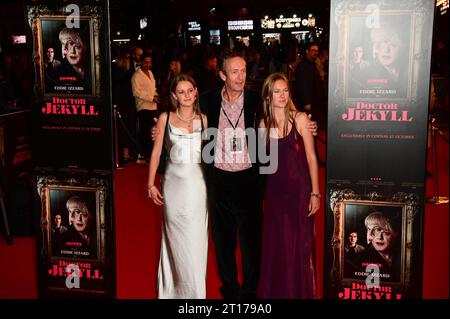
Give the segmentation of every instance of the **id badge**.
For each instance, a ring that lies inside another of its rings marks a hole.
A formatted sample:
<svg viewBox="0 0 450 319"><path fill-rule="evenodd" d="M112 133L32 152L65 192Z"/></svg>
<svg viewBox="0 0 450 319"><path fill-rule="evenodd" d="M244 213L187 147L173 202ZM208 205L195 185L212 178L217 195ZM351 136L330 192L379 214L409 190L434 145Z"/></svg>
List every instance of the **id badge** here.
<svg viewBox="0 0 450 319"><path fill-rule="evenodd" d="M230 150L232 154L236 154L241 153L243 152L242 145L242 138L236 137L235 136L230 139Z"/></svg>

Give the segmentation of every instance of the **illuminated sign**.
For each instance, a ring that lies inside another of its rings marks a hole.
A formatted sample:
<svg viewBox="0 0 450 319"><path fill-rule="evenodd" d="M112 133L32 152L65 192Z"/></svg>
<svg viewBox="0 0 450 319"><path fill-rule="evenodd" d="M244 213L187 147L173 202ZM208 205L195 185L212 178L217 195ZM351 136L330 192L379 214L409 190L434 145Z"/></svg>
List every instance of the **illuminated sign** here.
<svg viewBox="0 0 450 319"><path fill-rule="evenodd" d="M140 19L140 29L142 29L146 28L148 24L146 16L145 18Z"/></svg>
<svg viewBox="0 0 450 319"><path fill-rule="evenodd" d="M233 30L253 30L253 20L237 20L235 21L228 21L228 30L232 31Z"/></svg>
<svg viewBox="0 0 450 319"><path fill-rule="evenodd" d="M287 29L305 27L315 27L315 17L302 18L294 16L286 18L282 17L273 19L266 17L263 19L261 19L261 29Z"/></svg>
<svg viewBox="0 0 450 319"><path fill-rule="evenodd" d="M447 13L448 12L449 4L449 0L437 0L436 3L436 7L440 7L440 14L443 15Z"/></svg>
<svg viewBox="0 0 450 319"><path fill-rule="evenodd" d="M188 24L188 31L200 31L201 29L201 25L196 21L189 21Z"/></svg>
<svg viewBox="0 0 450 319"><path fill-rule="evenodd" d="M220 45L220 30L216 29L214 30L210 30L210 43L214 43L215 44Z"/></svg>
<svg viewBox="0 0 450 319"><path fill-rule="evenodd" d="M14 35L16 36L12 36L13 44L25 44L26 42L26 36L24 35Z"/></svg>

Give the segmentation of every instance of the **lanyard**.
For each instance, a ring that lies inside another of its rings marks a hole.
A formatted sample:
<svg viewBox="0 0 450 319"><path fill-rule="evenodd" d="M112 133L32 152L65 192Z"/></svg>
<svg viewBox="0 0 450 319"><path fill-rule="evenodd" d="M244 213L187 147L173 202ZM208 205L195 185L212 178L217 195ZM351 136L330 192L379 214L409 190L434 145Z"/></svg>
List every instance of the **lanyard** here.
<svg viewBox="0 0 450 319"><path fill-rule="evenodd" d="M243 106L241 110L241 111L235 125L233 125L233 124L228 116L225 111L223 107L222 106L222 110L224 114L231 126L232 126L233 130L235 130L238 124L243 112L244 108Z"/></svg>

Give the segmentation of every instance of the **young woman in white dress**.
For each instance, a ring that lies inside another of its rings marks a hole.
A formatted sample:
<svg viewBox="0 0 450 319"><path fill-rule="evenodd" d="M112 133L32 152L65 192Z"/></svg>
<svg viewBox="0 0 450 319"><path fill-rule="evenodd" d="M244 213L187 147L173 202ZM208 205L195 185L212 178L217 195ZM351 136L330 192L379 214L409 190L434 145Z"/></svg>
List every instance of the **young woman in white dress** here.
<svg viewBox="0 0 450 319"><path fill-rule="evenodd" d="M163 205L163 217L161 250L158 274L158 299L199 299L206 298L206 271L207 265L208 231L207 199L205 181L201 167L201 141L203 129L207 127L206 117L200 113L199 98L195 81L189 75L181 74L174 78L170 90L172 106L176 109L169 113L169 120L167 121L168 112L160 115L156 124L160 133L155 140L149 167L148 188L148 196L158 205ZM165 146L169 155L167 160L166 169L162 179L162 193L155 184L155 179L163 146ZM168 133L165 141L165 131L166 123L168 123Z"/></svg>

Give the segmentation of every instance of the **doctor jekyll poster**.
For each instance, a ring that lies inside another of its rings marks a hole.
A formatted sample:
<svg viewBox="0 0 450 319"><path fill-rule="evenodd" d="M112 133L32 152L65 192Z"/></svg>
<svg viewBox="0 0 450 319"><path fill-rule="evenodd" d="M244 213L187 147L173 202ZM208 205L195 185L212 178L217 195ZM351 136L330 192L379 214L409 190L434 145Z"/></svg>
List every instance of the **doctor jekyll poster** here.
<svg viewBox="0 0 450 319"><path fill-rule="evenodd" d="M112 122L110 78L110 58L108 12L107 1L79 1L61 6L51 1L33 1L27 8L27 17L33 37L33 52L36 78L35 89L36 96L33 116L36 121L34 136L38 137L35 141L35 158L39 166L64 167L87 169L91 168L108 169L112 167Z"/></svg>
<svg viewBox="0 0 450 319"><path fill-rule="evenodd" d="M40 207L40 230L37 240L37 247L39 282L39 293L41 297L57 298L84 297L111 298L115 295L114 247L112 218L111 189L111 180L108 174L95 176L91 175L73 174L69 177L62 174L57 175L39 174L36 178L36 192L37 196L36 207Z"/></svg>
<svg viewBox="0 0 450 319"><path fill-rule="evenodd" d="M37 248L39 279L39 292L41 297L103 297L110 298L115 295L115 277L114 224L112 165L113 159L110 71L109 24L108 1L77 1L73 3L57 1L30 1L25 11L33 37L33 53L36 77L35 88L36 99L33 108L33 154L36 175L35 192L38 198L36 202L36 214L40 216L40 233L37 239Z"/></svg>
<svg viewBox="0 0 450 319"><path fill-rule="evenodd" d="M402 1L350 1L336 0L331 2L330 33L330 72L328 117L326 234L325 261L325 295L331 298L354 299L400 299L421 297L422 232L423 227L425 171L432 28L433 24L434 2L429 0Z"/></svg>

